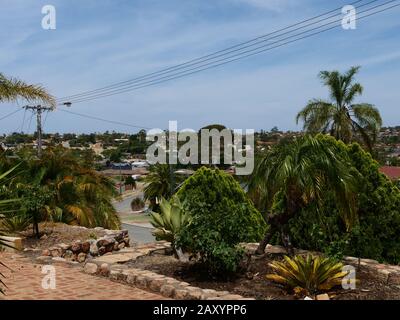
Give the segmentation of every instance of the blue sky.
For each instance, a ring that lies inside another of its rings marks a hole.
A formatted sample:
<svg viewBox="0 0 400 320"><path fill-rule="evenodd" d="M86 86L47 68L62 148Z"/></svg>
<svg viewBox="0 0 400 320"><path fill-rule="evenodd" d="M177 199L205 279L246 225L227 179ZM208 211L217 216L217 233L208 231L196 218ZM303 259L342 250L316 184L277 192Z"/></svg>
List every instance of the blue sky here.
<svg viewBox="0 0 400 320"><path fill-rule="evenodd" d="M278 0L83 0L0 0L0 72L23 79L28 82L41 84L58 98L122 81L180 63L278 29L348 3L352 1ZM327 92L316 76L320 70L344 70L353 65L363 66L356 80L363 84L365 91L359 101L375 104L381 112L385 125L399 125L400 24L400 7L391 10L358 22L356 30L338 29L273 50L260 55L181 79L119 95L73 105L71 111L152 128L166 128L169 120L177 120L179 128L197 128L212 123L221 123L231 128L270 129L274 126L284 129L296 130L295 115L311 98L327 98ZM132 132L136 129L86 119L57 111L50 114L45 124L45 132L89 132L110 130ZM2 134L22 129L27 132L30 115L26 114L24 124L22 111L0 122ZM57 30L45 30L41 29L42 5L53 4L57 11ZM0 118L15 109L16 105L1 104Z"/></svg>

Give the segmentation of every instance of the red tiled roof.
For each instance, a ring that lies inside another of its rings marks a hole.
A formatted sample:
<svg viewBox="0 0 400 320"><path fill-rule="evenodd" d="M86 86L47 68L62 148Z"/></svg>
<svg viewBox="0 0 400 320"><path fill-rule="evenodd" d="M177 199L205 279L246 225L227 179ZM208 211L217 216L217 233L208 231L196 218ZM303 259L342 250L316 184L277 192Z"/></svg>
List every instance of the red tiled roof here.
<svg viewBox="0 0 400 320"><path fill-rule="evenodd" d="M381 173L383 173L389 177L390 179L395 180L400 179L400 167L390 166L383 166L379 169Z"/></svg>

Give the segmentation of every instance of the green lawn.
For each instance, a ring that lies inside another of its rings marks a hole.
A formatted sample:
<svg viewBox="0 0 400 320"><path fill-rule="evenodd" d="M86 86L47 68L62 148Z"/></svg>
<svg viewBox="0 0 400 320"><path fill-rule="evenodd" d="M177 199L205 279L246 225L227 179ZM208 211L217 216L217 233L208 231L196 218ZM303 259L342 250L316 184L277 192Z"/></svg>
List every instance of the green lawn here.
<svg viewBox="0 0 400 320"><path fill-rule="evenodd" d="M141 215L133 215L125 216L121 218L122 222L132 222L143 223L151 221L149 215L139 214Z"/></svg>

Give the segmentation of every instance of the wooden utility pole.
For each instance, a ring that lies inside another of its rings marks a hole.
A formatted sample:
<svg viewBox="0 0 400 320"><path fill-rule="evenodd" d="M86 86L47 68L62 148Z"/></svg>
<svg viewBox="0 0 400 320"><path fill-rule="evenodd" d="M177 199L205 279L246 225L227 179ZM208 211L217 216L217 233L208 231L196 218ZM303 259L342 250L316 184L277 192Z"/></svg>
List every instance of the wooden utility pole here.
<svg viewBox="0 0 400 320"><path fill-rule="evenodd" d="M56 108L52 107L42 106L43 105L29 106L28 105L24 107L27 110L32 110L35 114L36 112L37 120L37 150L39 159L42 155L42 115L43 111L52 111ZM70 108L71 104L72 103L68 102L66 102L62 104Z"/></svg>
<svg viewBox="0 0 400 320"><path fill-rule="evenodd" d="M32 110L35 114L36 112L37 120L37 151L39 159L42 155L42 124L41 119L42 121L42 115L43 111L51 111L55 109L51 107L40 106L42 105L38 105L36 106L25 106L24 108L27 110Z"/></svg>

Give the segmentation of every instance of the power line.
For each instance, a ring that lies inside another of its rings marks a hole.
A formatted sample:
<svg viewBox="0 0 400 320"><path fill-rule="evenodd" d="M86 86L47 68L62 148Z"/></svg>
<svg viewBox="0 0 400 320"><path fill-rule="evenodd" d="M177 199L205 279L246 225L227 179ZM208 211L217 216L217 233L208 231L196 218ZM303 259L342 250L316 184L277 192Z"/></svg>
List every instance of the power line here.
<svg viewBox="0 0 400 320"><path fill-rule="evenodd" d="M10 113L9 113L4 116L0 118L0 121L5 119L21 111L22 111L22 109L18 109L14 111Z"/></svg>
<svg viewBox="0 0 400 320"><path fill-rule="evenodd" d="M47 110L45 117L45 118L43 122L43 129L46 123L47 119L47 118L49 114L49 113Z"/></svg>
<svg viewBox="0 0 400 320"><path fill-rule="evenodd" d="M265 39L265 38L300 25L307 22L314 20L327 15L341 9L340 7L334 9L327 12L302 21L296 23L281 29L265 34L241 43L228 47L228 48L211 53L174 66L170 67L138 77L125 81L120 82L100 88L60 98L59 100L66 100L79 97L113 88L118 87L122 85L134 83L138 80L143 80L152 76L167 73L173 70L177 70L184 66L188 66L193 65L194 62L203 62L211 59L209 57L215 57L215 55L234 49L238 48L253 42L263 39L262 41L268 40L269 38ZM299 28L289 31L279 35L279 36L301 29L307 26L304 26ZM364 0L358 0L350 4L353 5L360 2ZM374 0L361 6L364 6L379 0ZM311 23L314 24L323 21L324 19ZM335 14L335 16L339 14ZM312 24L306 25L308 26Z"/></svg>
<svg viewBox="0 0 400 320"><path fill-rule="evenodd" d="M148 127L140 126L126 123L122 122L105 119L98 117L80 113L75 112L67 110L61 109L57 109L57 110L71 114L78 116L83 117L90 119L96 120L108 123L120 125L128 127L143 129L147 129L148 130L153 128Z"/></svg>
<svg viewBox="0 0 400 320"><path fill-rule="evenodd" d="M179 78L213 68L258 54L267 51L313 36L330 30L341 26L336 24L335 26L324 29L301 37L296 39L290 40L272 47L267 48L270 44L261 46L257 48L246 51L227 58L223 58L219 60L199 66L194 68L156 79L121 89L116 89L108 92L96 94L88 97L75 100L72 100L73 103L78 103L114 95L135 90ZM335 22L342 21L340 20L328 23L319 27L282 39L273 43L278 43L283 40L292 38L320 28ZM359 17L354 17L359 20L393 8L399 6L399 4ZM397 0L393 0L361 12L362 13L370 11L378 7L381 7ZM215 63L222 61L221 63L215 64ZM230 58L232 60L225 61ZM243 55L243 54L248 53L250 54Z"/></svg>
<svg viewBox="0 0 400 320"><path fill-rule="evenodd" d="M20 129L21 134L23 132L23 128L25 123L26 109L24 111L22 123Z"/></svg>
<svg viewBox="0 0 400 320"><path fill-rule="evenodd" d="M334 26L309 34L296 39L290 40L272 47L266 48L256 51L255 50L268 46L269 45L265 45L258 48L249 50L243 53L251 52L245 55L242 53L228 58L232 60L225 61L227 58L225 58L191 69L168 76L163 77L137 85L131 86L124 89L117 89L107 93L103 93L80 99L76 100L72 100L73 103L78 103L106 97L131 91L155 85L161 83L180 78L206 70L210 69L252 56L267 51L313 36L333 29L341 26L339 25L334 25ZM362 19L393 8L399 6L400 4L398 4L360 17L356 17L357 21ZM397 0L391 0L381 5L374 7L374 8L383 6ZM303 32L295 36L297 36L308 32L312 30L308 30L307 32ZM373 9L369 9L362 12L363 13ZM221 61L223 62L216 64L212 64ZM238 56L237 58L231 59L236 56ZM332 22L327 24L327 25L332 24ZM319 27L314 29L319 29ZM294 37L292 36L287 38Z"/></svg>
<svg viewBox="0 0 400 320"><path fill-rule="evenodd" d="M284 42L272 47L267 47L275 43L278 43L284 40L300 36L309 32L342 20L342 19L319 26L319 27L307 30L272 43L239 53L229 57L220 59L194 68L156 79L135 85L125 86L125 88L116 89L106 92L91 95L87 97L79 98L72 100L75 103L83 102L114 95L150 86L182 77L216 67L251 56L294 42L322 33L335 28L340 27L340 25L336 25L332 27L326 28L310 34ZM393 8L398 6L398 4L365 15L361 17L355 17L355 19L359 20ZM365 10L359 13L364 13L396 1L397 0L392 0ZM215 63L220 62L222 63L215 64Z"/></svg>
<svg viewBox="0 0 400 320"><path fill-rule="evenodd" d="M34 114L32 111L28 126L27 134L29 134L30 129L31 125L31 122Z"/></svg>

